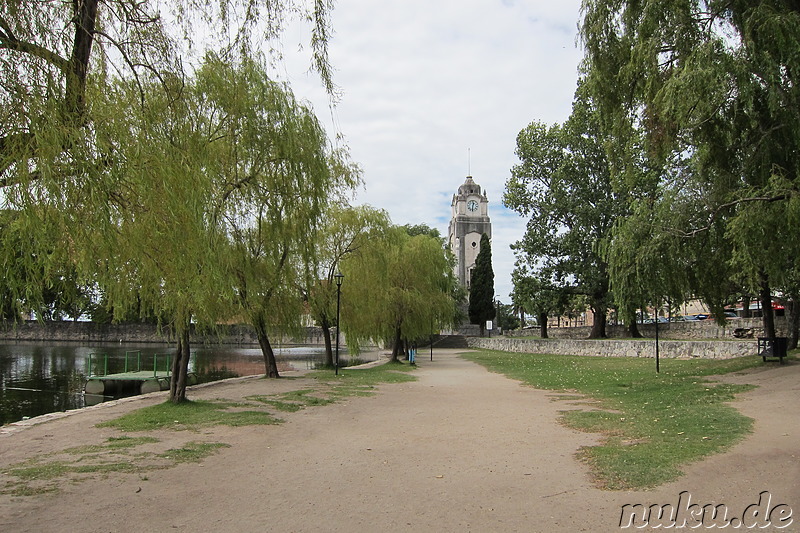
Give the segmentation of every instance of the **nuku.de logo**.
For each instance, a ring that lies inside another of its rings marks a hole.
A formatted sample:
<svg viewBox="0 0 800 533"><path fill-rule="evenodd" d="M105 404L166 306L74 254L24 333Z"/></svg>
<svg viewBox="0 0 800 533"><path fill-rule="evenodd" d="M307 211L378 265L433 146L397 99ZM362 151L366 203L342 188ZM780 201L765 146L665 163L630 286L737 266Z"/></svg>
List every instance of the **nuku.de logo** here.
<svg viewBox="0 0 800 533"><path fill-rule="evenodd" d="M709 504L701 505L691 503L691 494L686 490L679 494L677 505L670 504L658 505L628 504L623 506L620 518L619 527L623 529L630 528L651 528L658 527L679 529L684 528L716 528L749 529L771 527L779 529L790 526L793 522L791 506L781 503L773 505L771 492L767 491L760 492L758 502L747 506L738 516L729 512L726 504Z"/></svg>

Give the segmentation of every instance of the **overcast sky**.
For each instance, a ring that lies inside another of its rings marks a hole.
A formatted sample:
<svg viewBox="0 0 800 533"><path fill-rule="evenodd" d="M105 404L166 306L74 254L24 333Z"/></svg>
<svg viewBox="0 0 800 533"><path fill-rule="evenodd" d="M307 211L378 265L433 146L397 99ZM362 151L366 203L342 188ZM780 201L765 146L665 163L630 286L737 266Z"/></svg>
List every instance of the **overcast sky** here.
<svg viewBox="0 0 800 533"><path fill-rule="evenodd" d="M337 0L331 21L335 32L330 43L330 59L335 69L334 81L342 90L341 101L332 113L317 76L307 73L308 61L289 48L282 78L288 78L297 97L310 101L331 135L342 134L350 148L352 158L362 167L366 187L357 193L356 204L365 203L388 211L395 225L424 223L437 228L446 238L452 197L469 173L486 191L493 231L492 247L496 294L507 304L515 258L509 246L523 236L526 220L501 206L504 186L517 159L514 153L517 133L535 119L550 124L564 121L569 115L582 53L576 41L581 0ZM302 29L287 33L286 43L308 41Z"/></svg>

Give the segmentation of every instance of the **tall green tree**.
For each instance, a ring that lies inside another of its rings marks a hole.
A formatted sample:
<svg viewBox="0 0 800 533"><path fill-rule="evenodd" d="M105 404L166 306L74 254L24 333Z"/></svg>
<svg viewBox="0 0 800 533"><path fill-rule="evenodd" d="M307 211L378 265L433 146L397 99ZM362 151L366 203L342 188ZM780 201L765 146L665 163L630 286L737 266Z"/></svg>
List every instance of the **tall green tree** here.
<svg viewBox="0 0 800 533"><path fill-rule="evenodd" d="M469 303L468 312L471 323L479 325L481 337L485 332L486 322L495 318L496 314L494 299L495 294L494 287L494 274L492 264L491 244L487 235L483 234L481 238L479 251L472 274L469 290Z"/></svg>
<svg viewBox="0 0 800 533"><path fill-rule="evenodd" d="M369 253L370 243L383 241L390 226L389 218L386 212L369 206L351 206L337 202L328 209L313 242L313 251L311 261L307 263L304 283L302 289L309 311L315 322L322 330L322 334L325 345L325 366L333 366L333 347L331 341L331 327L338 326L336 322L337 274L341 274L341 264L347 255Z"/></svg>
<svg viewBox="0 0 800 533"><path fill-rule="evenodd" d="M651 307L660 308L667 302L675 307L699 295L718 314L737 292L736 275L729 262L731 246L723 225L718 223L689 241L681 233L669 228L686 228L689 219L696 216L693 203L688 203L686 198L687 190L680 191L677 196L665 186L659 186L654 196L631 200L629 216L618 221L607 244L606 255L611 276L611 285L620 317L628 327L632 336L637 336L636 321L637 311Z"/></svg>
<svg viewBox="0 0 800 533"><path fill-rule="evenodd" d="M428 337L432 331L452 325L455 315L455 302L452 297L455 281L451 263L439 239L426 235L409 236L403 228L394 227L381 242L371 239L369 248L358 254L348 254L342 262L342 272L345 276L345 282L342 286L342 328L346 335L348 346L357 348L366 340L381 343L388 341L392 344L392 361L397 361L405 343Z"/></svg>
<svg viewBox="0 0 800 533"><path fill-rule="evenodd" d="M504 331L518 329L521 323L519 318L515 313L515 308L511 305L505 304L501 302L497 302L497 325Z"/></svg>
<svg viewBox="0 0 800 533"><path fill-rule="evenodd" d="M758 253L771 246L735 228L759 226L759 221L772 214L771 204L781 203L793 211L798 188L798 161L793 152L800 136L798 72L800 8L795 2L769 0L725 2L696 0L623 2L608 0L585 0L581 33L586 49L585 68L590 88L601 112L611 151L617 155L615 174L630 190L651 191L654 175L661 189L684 190L691 194L676 194L669 198L672 211L686 213L682 225L666 228L686 240L684 246L702 250L695 240L709 233L719 245L713 248L715 254L728 249L723 264L745 273L749 291L760 292L765 309L771 309L771 288L780 283L771 272L770 263L785 264L786 252ZM694 292L713 301L704 293L720 279L718 269L698 269ZM652 171L646 184L637 173L629 173L631 162L643 157ZM792 230L783 223L772 236L775 240L791 239ZM628 140L632 131L643 131L641 146L631 146ZM775 335L769 311L764 323L767 336ZM653 212L668 213L661 208L654 199ZM697 252L705 264L715 263Z"/></svg>
<svg viewBox="0 0 800 533"><path fill-rule="evenodd" d="M86 225L70 232L82 245L75 254L84 270L94 269L98 284L115 310L123 316L131 308L158 309L177 339L176 355L173 360L170 399L177 403L185 399L190 349L189 341L192 328L211 327L231 309L233 297L227 263L227 237L220 222L219 202L225 178L214 171L212 145L217 138L216 116L206 113L210 105L196 80L186 83L176 79L172 94L165 94L157 82L134 84L120 81L114 91L103 95L108 113L96 127L97 137L104 149L106 142L115 146L115 163L102 177L108 195L114 195L102 210L89 214L93 202L74 199L73 209L86 209ZM59 204L70 199L50 194L45 200ZM70 222L70 211L62 211L62 224ZM126 109L125 113L114 113L115 109ZM141 106L142 94L147 103Z"/></svg>
<svg viewBox="0 0 800 533"><path fill-rule="evenodd" d="M523 264L516 267L512 273L512 280L513 286L512 295L513 301L527 313L534 316L539 326L541 338L548 338L548 322L550 316L562 316L574 307L571 303L576 297L563 287L559 287L552 281L552 277L546 269L540 269L532 272Z"/></svg>
<svg viewBox="0 0 800 533"><path fill-rule="evenodd" d="M316 2L312 7L290 0L225 0L221 2L176 0L169 2L170 11L161 3L149 0L139 2L86 0L66 3L42 2L32 4L23 0L7 0L0 5L0 71L5 105L12 102L27 104L17 108L16 113L3 114L4 125L16 124L16 128L3 128L1 146L4 165L14 164L19 158L32 155L32 143L38 144L44 132L36 128L38 114L45 110L58 111L77 126L85 125L82 119L91 117L92 92L89 79L102 79L112 72L132 80L144 72L179 74L181 67L179 59L187 46L199 45L198 36L202 35L203 43L210 48L258 50L280 36L288 19L294 17L311 22L311 45L314 66L332 93L333 89L327 55L330 3Z"/></svg>
<svg viewBox="0 0 800 533"><path fill-rule="evenodd" d="M317 245L331 201L349 192L358 182L358 169L348 161L346 152L332 148L313 111L296 100L288 86L269 80L266 68L250 58L234 65L211 55L198 73L198 96L204 103L204 113L214 134L208 145L210 174L217 187L213 205L231 242L229 263L238 303L244 316L254 328L263 354L267 377L279 377L269 332L298 333L303 326L303 288L308 264L313 262L318 253Z"/></svg>
<svg viewBox="0 0 800 533"><path fill-rule="evenodd" d="M623 196L618 195L612 186L611 175L600 131L599 118L583 85L577 91L572 113L564 125L547 126L535 121L518 134L516 152L521 162L512 169L512 177L507 181L503 199L504 205L530 219L524 237L513 246L520 260L533 270L545 267L555 284L575 294L581 294L587 297L594 316L591 333L592 338L605 337L607 309L612 302L608 266L602 249L616 221L625 214L627 205Z"/></svg>
<svg viewBox="0 0 800 533"><path fill-rule="evenodd" d="M197 99L185 70L193 64L184 50L202 46L246 57L270 50L289 17L297 15L312 22L313 63L330 93L334 93L327 61L329 3L317 2L309 9L299 3L273 0L206 2L175 1L167 11L161 3L147 0L141 2L84 0L69 3L9 1L0 4L0 187L7 207L17 211L26 222L20 227L52 230L60 247L54 254L84 277L94 272L115 310L123 315L131 293L165 311L179 337L171 399L181 401L185 396L185 370L188 364L190 324L210 323L231 295L222 280L226 271L220 261L227 236L219 229L218 188L210 173L209 147L215 132ZM22 292L42 280L10 279L6 272L6 285ZM203 34L203 43L192 41Z"/></svg>

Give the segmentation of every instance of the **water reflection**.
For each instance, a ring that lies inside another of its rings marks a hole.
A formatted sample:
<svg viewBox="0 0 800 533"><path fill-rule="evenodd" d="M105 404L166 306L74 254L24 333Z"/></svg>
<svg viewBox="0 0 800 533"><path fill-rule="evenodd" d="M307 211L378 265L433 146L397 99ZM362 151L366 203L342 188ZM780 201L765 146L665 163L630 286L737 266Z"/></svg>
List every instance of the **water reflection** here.
<svg viewBox="0 0 800 533"><path fill-rule="evenodd" d="M152 369L154 360L162 370L172 354L173 347L165 345L131 345L92 343L57 344L26 342L0 342L0 425L47 413L78 408L98 403L109 397L83 395L83 386L89 371L88 362L91 353L94 364L105 365L106 355L109 373L125 371L126 352L141 352L141 369ZM225 346L199 346L194 350L189 370L196 373L200 382L216 380L231 377L264 374L264 363L260 349ZM293 368L310 368L322 359L323 348L318 346L295 346L281 348L275 353L283 370ZM139 363L138 356L128 353L128 364L131 370Z"/></svg>

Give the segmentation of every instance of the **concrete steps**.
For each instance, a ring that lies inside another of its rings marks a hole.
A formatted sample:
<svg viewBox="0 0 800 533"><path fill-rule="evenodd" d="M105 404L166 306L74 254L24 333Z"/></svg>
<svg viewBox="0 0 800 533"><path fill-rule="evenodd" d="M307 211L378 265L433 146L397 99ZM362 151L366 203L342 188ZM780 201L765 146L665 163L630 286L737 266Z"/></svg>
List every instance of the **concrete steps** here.
<svg viewBox="0 0 800 533"><path fill-rule="evenodd" d="M434 348L452 348L456 349L463 348L470 348L464 335L435 335L433 343Z"/></svg>

